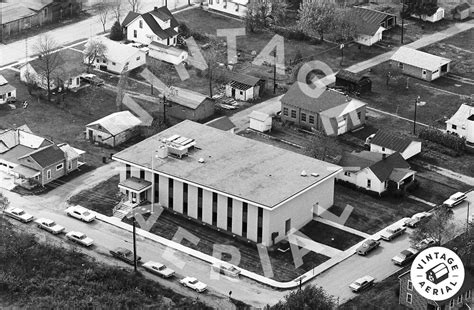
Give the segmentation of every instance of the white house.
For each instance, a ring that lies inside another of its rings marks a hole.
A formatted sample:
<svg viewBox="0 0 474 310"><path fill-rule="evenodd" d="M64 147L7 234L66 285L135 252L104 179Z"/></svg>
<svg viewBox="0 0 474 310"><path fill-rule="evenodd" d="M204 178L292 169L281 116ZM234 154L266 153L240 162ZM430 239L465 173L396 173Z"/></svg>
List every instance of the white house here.
<svg viewBox="0 0 474 310"><path fill-rule="evenodd" d="M149 56L156 59L176 65L187 61L188 56L188 52L184 50L171 46L164 45L156 42L151 42L149 46Z"/></svg>
<svg viewBox="0 0 474 310"><path fill-rule="evenodd" d="M121 73L125 68L129 71L146 64L146 56L145 52L132 46L123 44L122 43L105 38L96 38L93 40L102 42L106 47L105 55L98 56L95 60L92 65L97 69L105 70L116 73ZM88 59L84 57L84 63L88 63Z"/></svg>
<svg viewBox="0 0 474 310"><path fill-rule="evenodd" d="M450 119L446 121L446 129L448 133L456 134L461 137L465 137L467 142L474 143L474 107L466 104L462 104L457 111Z"/></svg>
<svg viewBox="0 0 474 310"><path fill-rule="evenodd" d="M272 116L266 113L258 111L254 111L249 114L250 123L249 127L252 129L262 132L264 132L271 131L272 125Z"/></svg>
<svg viewBox="0 0 474 310"><path fill-rule="evenodd" d="M9 84L7 80L1 75L0 76L0 104L4 104L4 103L8 102L9 98L16 98L16 88Z"/></svg>
<svg viewBox="0 0 474 310"><path fill-rule="evenodd" d="M397 152L401 154L404 159L408 159L420 153L421 153L421 142L412 140L408 138L393 134L386 131L379 130L373 137L370 141L370 151L389 155Z"/></svg>
<svg viewBox="0 0 474 310"><path fill-rule="evenodd" d="M338 164L343 167L343 172L337 175L336 179L342 181L355 185L356 187L380 194L388 190L400 190L415 179L415 171L410 170L410 166L399 153L394 153L390 155L366 151L358 152L344 153Z"/></svg>
<svg viewBox="0 0 474 310"><path fill-rule="evenodd" d="M334 178L342 169L335 165L209 126L186 120L122 151L113 155L113 159L121 164L119 190L128 197L130 208L140 203L159 204L169 210L190 218L218 231L224 231L233 234L236 238L268 246L286 238L293 229L298 229L314 219L313 206L317 204L326 210L334 203Z"/></svg>
<svg viewBox="0 0 474 310"><path fill-rule="evenodd" d="M96 142L114 147L139 134L138 126L142 124L141 120L128 111L122 111L120 112L113 113L98 120L86 125L86 139L92 142Z"/></svg>
<svg viewBox="0 0 474 310"><path fill-rule="evenodd" d="M127 40L137 42L148 45L152 42L156 42L168 46L175 46L177 43L178 28L179 24L167 7L164 6L159 8L155 7L152 11L142 14L133 12L129 12L122 23L126 36Z"/></svg>
<svg viewBox="0 0 474 310"><path fill-rule="evenodd" d="M245 16L247 11L247 7L249 3L249 0L228 0L230 1L222 0L208 0L208 8L217 11L239 17L243 17Z"/></svg>
<svg viewBox="0 0 474 310"><path fill-rule="evenodd" d="M425 14L421 15L421 18L424 21L432 22L433 23L439 21L443 19L445 15L445 11L444 8L438 7L435 12L431 15L427 15ZM419 18L420 18L420 16L413 14L412 13L412 17Z"/></svg>
<svg viewBox="0 0 474 310"><path fill-rule="evenodd" d="M228 78L228 82L225 87L225 93L227 97L232 97L237 100L246 101L257 99L259 97L263 94L265 86L265 80L255 77L235 72L231 72L231 76Z"/></svg>
<svg viewBox="0 0 474 310"><path fill-rule="evenodd" d="M357 29L357 34L355 38L355 42L359 43L359 44L367 46L371 46L377 42L382 41L382 33L386 29L378 24L373 23L369 23L361 20L358 24Z"/></svg>

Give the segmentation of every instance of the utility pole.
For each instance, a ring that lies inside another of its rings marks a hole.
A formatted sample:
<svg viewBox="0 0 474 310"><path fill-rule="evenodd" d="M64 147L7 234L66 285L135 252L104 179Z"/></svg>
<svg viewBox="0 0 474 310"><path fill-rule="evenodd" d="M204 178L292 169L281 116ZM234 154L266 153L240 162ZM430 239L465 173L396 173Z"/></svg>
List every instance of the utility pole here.
<svg viewBox="0 0 474 310"><path fill-rule="evenodd" d="M400 15L401 15L402 24L401 27L401 44L403 44L404 30L404 13L405 9L404 6L405 2L406 1L402 0L402 10Z"/></svg>
<svg viewBox="0 0 474 310"><path fill-rule="evenodd" d="M345 47L343 43L341 44L340 45L341 55L341 59L340 63L341 67L343 63L344 52L343 54L344 48Z"/></svg>
<svg viewBox="0 0 474 310"><path fill-rule="evenodd" d="M416 124L417 110L417 106L419 102L420 98L420 96L418 96L415 101L414 119L413 124L413 134L416 135Z"/></svg>
<svg viewBox="0 0 474 310"><path fill-rule="evenodd" d="M276 92L276 64L277 60L276 49L274 51L274 58L273 75L273 79L274 83L273 88L273 94L277 93Z"/></svg>

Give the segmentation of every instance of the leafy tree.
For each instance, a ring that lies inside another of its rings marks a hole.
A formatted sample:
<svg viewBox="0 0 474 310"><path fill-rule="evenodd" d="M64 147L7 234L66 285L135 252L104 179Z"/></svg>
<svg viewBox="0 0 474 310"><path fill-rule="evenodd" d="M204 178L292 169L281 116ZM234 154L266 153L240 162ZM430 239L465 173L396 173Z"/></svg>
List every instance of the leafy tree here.
<svg viewBox="0 0 474 310"><path fill-rule="evenodd" d="M270 0L268 1L250 1L247 6L247 10L245 18L245 21L247 28L250 32L254 32L257 30L267 28L271 20L274 25L282 24L286 19L287 5L284 0Z"/></svg>
<svg viewBox="0 0 474 310"><path fill-rule="evenodd" d="M90 69L92 65L96 60L99 57L101 57L105 55L107 51L107 48L104 43L99 40L90 40L86 45L86 47L84 51L84 58L86 59L87 63L87 71L90 72Z"/></svg>
<svg viewBox="0 0 474 310"><path fill-rule="evenodd" d="M455 230L455 225L453 221L453 217L454 217L452 209L444 207L439 207L433 211L433 215L426 220L427 221L422 221L418 227L414 231L410 236L410 240L413 245L417 244L422 240L426 238L431 238L437 240L438 244L442 244L450 239L454 236Z"/></svg>
<svg viewBox="0 0 474 310"><path fill-rule="evenodd" d="M9 203L9 202L8 198L3 195L4 194L0 192L0 211L2 211L8 207Z"/></svg>
<svg viewBox="0 0 474 310"><path fill-rule="evenodd" d="M298 18L297 25L303 32L309 36L314 36L319 35L321 41L324 41L324 34L328 33L334 28L336 19L336 10L333 4L326 1L318 2L320 1L304 1L300 7L298 11Z"/></svg>
<svg viewBox="0 0 474 310"><path fill-rule="evenodd" d="M116 21L111 28L110 39L115 41L119 41L123 39L123 34L122 27L119 21Z"/></svg>
<svg viewBox="0 0 474 310"><path fill-rule="evenodd" d="M296 290L291 292L284 297L284 301L280 301L275 305L269 308L271 310L311 310L315 309L322 310L331 310L335 308L336 304L334 296L327 294L322 287L318 287L310 285L307 285L304 289L300 290Z"/></svg>
<svg viewBox="0 0 474 310"><path fill-rule="evenodd" d="M358 18L350 8L343 7L337 10L335 15L334 26L335 24L334 30L335 40L339 42L345 42L349 41L355 37L358 31L357 22Z"/></svg>
<svg viewBox="0 0 474 310"><path fill-rule="evenodd" d="M52 79L62 61L57 50L59 46L53 38L46 34L40 36L37 43L34 48L35 51L38 55L38 67L40 72L37 72L41 75L46 79L47 93L48 101L52 100L51 99L51 94L52 90L51 87L53 83ZM57 78L57 85L58 87L60 82Z"/></svg>

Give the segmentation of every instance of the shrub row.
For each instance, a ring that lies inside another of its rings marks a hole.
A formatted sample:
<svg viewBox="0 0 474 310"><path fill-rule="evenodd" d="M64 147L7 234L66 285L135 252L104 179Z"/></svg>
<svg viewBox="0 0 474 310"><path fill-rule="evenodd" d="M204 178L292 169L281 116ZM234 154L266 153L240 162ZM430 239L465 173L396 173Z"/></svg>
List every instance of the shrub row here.
<svg viewBox="0 0 474 310"><path fill-rule="evenodd" d="M426 140L442 145L446 147L454 150L458 152L464 152L466 148L465 142L465 138L461 138L455 135L445 133L439 130L431 128L424 128L419 133L419 137Z"/></svg>
<svg viewBox="0 0 474 310"><path fill-rule="evenodd" d="M286 38L291 40L295 40L304 41L311 40L311 38L305 34L300 30L293 28L289 28L274 26L273 29L274 32Z"/></svg>

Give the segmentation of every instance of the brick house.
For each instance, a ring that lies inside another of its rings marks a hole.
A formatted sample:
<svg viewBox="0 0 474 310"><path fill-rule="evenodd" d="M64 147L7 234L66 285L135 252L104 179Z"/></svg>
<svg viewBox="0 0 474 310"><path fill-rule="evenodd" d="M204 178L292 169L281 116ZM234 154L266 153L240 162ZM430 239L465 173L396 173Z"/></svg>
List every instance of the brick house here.
<svg viewBox="0 0 474 310"><path fill-rule="evenodd" d="M458 293L448 300L436 301L429 300L421 296L414 288L410 278L410 272L409 270L399 276L399 281L400 285L399 290L399 304L411 309L422 310L447 310L470 309L474 308L473 290L474 292L474 276L466 270L464 283Z"/></svg>

